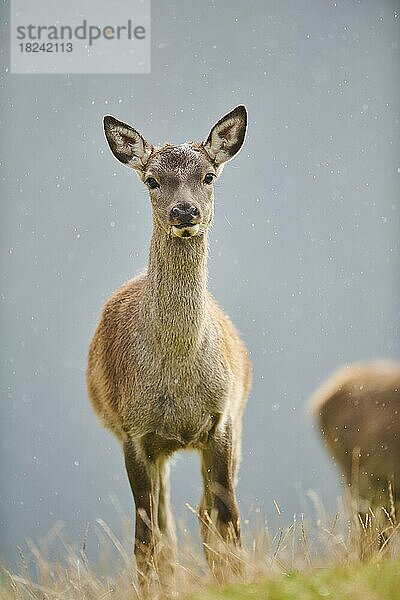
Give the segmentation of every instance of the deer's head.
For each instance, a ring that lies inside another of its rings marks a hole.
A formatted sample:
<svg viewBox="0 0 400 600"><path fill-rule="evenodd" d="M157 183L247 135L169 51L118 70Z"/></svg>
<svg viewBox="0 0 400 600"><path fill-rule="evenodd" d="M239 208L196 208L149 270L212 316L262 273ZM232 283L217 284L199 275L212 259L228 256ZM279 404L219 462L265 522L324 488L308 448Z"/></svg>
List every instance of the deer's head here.
<svg viewBox="0 0 400 600"><path fill-rule="evenodd" d="M148 187L153 209L154 222L169 236L183 238L187 238L203 234L211 223L213 216L214 194L214 181L219 177L225 163L234 157L243 145L247 124L247 113L244 105L239 105L215 124L205 141L200 143L190 142L178 145L165 145L157 148L148 142L133 128L109 115L104 117L105 134L111 150L118 160L136 171L142 181Z"/></svg>

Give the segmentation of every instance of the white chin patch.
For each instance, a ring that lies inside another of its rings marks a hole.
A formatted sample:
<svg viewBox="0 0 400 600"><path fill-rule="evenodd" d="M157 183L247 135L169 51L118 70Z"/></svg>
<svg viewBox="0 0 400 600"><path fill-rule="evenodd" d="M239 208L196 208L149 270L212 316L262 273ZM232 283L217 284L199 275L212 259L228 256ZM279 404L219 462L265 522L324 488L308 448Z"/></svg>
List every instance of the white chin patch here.
<svg viewBox="0 0 400 600"><path fill-rule="evenodd" d="M198 234L200 227L199 223L191 226L184 227L180 227L172 226L171 230L174 237L187 238L192 237Z"/></svg>

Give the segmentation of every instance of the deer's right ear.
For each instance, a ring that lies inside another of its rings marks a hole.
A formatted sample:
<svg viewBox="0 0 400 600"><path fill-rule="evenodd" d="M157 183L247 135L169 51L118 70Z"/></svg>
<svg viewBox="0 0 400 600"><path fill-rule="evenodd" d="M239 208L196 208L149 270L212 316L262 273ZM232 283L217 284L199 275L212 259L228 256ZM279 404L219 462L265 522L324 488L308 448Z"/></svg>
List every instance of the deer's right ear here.
<svg viewBox="0 0 400 600"><path fill-rule="evenodd" d="M110 115L106 115L103 120L106 139L112 152L117 159L124 164L140 172L144 170L147 162L153 150L153 146L149 143L132 127L124 123L119 121L114 117Z"/></svg>
<svg viewBox="0 0 400 600"><path fill-rule="evenodd" d="M239 105L229 113L220 119L211 130L207 139L203 144L204 149L217 167L232 159L242 146L245 138L247 123L247 111L244 105Z"/></svg>

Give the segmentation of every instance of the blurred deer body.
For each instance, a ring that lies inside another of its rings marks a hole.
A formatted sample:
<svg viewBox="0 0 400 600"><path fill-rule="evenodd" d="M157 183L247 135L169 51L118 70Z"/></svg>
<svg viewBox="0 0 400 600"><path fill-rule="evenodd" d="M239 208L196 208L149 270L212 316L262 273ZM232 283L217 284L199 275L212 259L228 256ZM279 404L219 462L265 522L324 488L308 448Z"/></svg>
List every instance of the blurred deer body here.
<svg viewBox="0 0 400 600"><path fill-rule="evenodd" d="M235 479L240 458L241 421L250 386L251 368L247 352L234 327L207 290L207 233L213 217L213 182L220 174L224 163L235 155L244 141L247 120L245 108L240 105L216 124L205 142L155 148L131 127L111 117L105 117L105 132L112 151L119 160L135 169L149 189L153 212L153 228L147 272L124 284L107 302L90 347L87 378L90 399L96 412L122 443L127 471L136 506L135 552L139 574L146 578L157 547L173 549L175 538L174 526L169 504L168 457L178 449L193 449L201 452L204 490L200 508L203 539L208 540L210 528L205 526L205 518L212 517L221 538L239 543L239 515L234 491Z"/></svg>
<svg viewBox="0 0 400 600"><path fill-rule="evenodd" d="M383 362L352 364L342 368L315 393L312 402L312 409L319 423L324 441L350 486L366 507L386 507L388 512L392 494L398 506L400 501L400 364Z"/></svg>

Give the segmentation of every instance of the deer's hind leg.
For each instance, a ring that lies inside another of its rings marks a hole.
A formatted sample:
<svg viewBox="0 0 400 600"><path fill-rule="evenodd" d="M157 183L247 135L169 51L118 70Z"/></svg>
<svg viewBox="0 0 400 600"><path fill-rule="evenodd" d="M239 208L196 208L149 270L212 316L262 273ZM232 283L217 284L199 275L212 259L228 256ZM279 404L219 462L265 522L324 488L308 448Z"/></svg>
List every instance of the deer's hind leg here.
<svg viewBox="0 0 400 600"><path fill-rule="evenodd" d="M216 429L210 441L208 448L202 451L202 472L204 488L199 513L202 536L207 560L211 569L219 581L223 581L228 571L240 572L240 565L232 550L240 545L240 525L239 512L234 489L237 463L237 454L233 444L232 428L229 423L223 430Z"/></svg>
<svg viewBox="0 0 400 600"><path fill-rule="evenodd" d="M169 489L169 468L167 456L157 453L152 453L151 449L152 445L151 440L128 440L124 444L125 463L135 503L136 520L135 529L135 553L139 583L148 587L151 583L151 579L160 580L164 583L169 583L173 574L173 568L176 561L176 538L174 522L170 506Z"/></svg>
<svg viewBox="0 0 400 600"><path fill-rule="evenodd" d="M143 586L150 584L151 574L155 572L155 553L160 537L158 518L158 512L160 485L160 467L158 461L145 453L140 439L136 440L125 440L123 447L126 468L135 503L135 553L139 585Z"/></svg>
<svg viewBox="0 0 400 600"><path fill-rule="evenodd" d="M174 519L172 513L170 504L169 475L170 470L167 460L164 460L160 466L159 475L159 490L158 513L158 523L161 534L166 537L166 542L170 547L170 549L175 551L176 543L176 536Z"/></svg>
<svg viewBox="0 0 400 600"><path fill-rule="evenodd" d="M161 538L160 541L161 546L158 561L159 571L162 579L166 584L173 577L177 554L177 542L176 537L175 524L170 505L169 476L169 462L163 457L159 472L159 488L158 511L158 524Z"/></svg>

